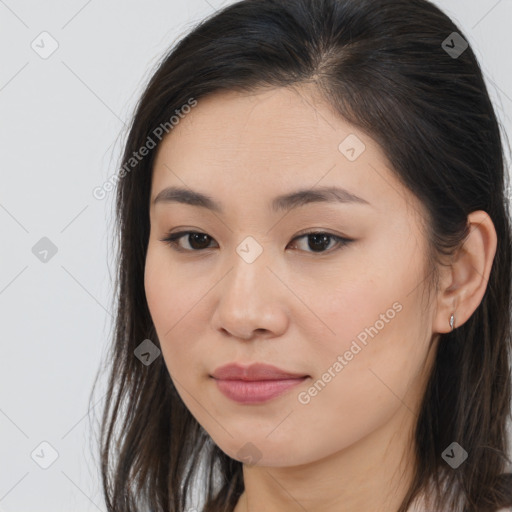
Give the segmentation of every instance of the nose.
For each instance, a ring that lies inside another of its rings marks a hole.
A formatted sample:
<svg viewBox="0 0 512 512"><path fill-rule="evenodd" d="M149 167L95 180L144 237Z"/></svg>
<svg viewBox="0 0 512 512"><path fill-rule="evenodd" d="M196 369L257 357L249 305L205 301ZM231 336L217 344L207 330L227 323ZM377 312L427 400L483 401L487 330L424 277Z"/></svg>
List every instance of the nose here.
<svg viewBox="0 0 512 512"><path fill-rule="evenodd" d="M232 267L215 289L217 293L212 321L214 328L226 335L245 340L252 340L255 336L272 337L281 335L287 328L289 321L289 300L294 297L279 278L279 272L276 265L272 265L272 259L263 252L256 260L249 263L237 254L230 260Z"/></svg>

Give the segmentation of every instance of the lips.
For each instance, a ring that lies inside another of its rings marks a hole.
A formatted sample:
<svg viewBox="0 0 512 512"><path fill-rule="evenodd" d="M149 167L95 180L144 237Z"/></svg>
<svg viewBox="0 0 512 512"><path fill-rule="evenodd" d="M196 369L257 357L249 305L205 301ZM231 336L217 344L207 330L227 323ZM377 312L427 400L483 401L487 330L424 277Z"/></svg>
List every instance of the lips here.
<svg viewBox="0 0 512 512"><path fill-rule="evenodd" d="M290 372L271 365L260 363L256 363L246 366L236 363L231 363L226 365L219 367L212 373L212 377L216 379L223 380L254 381L279 380L299 379L309 376L301 373Z"/></svg>
<svg viewBox="0 0 512 512"><path fill-rule="evenodd" d="M274 366L261 363L256 363L246 366L235 363L230 363L216 369L211 376L215 381L217 387L225 396L234 401L245 405L262 404L283 394L306 380L309 376L304 374L287 371Z"/></svg>

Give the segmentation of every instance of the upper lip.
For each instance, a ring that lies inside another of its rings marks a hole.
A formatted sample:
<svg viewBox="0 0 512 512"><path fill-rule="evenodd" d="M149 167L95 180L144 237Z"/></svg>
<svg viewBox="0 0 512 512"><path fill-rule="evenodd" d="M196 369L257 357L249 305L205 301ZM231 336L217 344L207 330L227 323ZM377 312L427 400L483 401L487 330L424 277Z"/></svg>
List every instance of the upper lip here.
<svg viewBox="0 0 512 512"><path fill-rule="evenodd" d="M307 377L307 375L298 373L289 372L271 365L260 363L254 363L248 366L236 363L230 363L216 368L212 375L215 379L230 380L238 380L253 381L286 379Z"/></svg>

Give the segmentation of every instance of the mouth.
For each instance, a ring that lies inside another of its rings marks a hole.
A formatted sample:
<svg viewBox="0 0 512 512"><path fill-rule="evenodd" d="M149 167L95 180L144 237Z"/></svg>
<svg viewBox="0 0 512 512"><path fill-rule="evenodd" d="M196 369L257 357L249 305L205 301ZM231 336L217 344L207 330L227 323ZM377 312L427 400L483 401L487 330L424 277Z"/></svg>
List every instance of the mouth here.
<svg viewBox="0 0 512 512"><path fill-rule="evenodd" d="M212 377L215 381L218 389L228 398L240 404L257 404L266 402L283 394L308 379L308 375L301 377L275 379L253 380L225 379L217 379Z"/></svg>

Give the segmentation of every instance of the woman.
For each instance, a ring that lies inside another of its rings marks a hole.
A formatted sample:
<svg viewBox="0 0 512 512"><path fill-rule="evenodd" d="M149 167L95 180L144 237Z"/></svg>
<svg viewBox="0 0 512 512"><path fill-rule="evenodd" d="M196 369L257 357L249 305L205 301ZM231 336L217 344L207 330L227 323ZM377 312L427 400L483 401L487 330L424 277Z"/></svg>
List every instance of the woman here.
<svg viewBox="0 0 512 512"><path fill-rule="evenodd" d="M139 102L126 143L117 191L119 249L116 320L109 386L102 427L102 474L108 511L193 511L190 490L198 484L205 512L314 511L498 511L512 506L512 482L506 426L511 412L510 320L511 228L499 127L476 57L458 26L427 0L245 0L227 7L197 26L162 60Z"/></svg>

